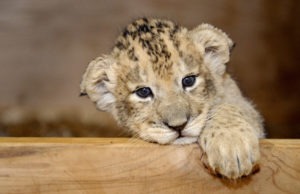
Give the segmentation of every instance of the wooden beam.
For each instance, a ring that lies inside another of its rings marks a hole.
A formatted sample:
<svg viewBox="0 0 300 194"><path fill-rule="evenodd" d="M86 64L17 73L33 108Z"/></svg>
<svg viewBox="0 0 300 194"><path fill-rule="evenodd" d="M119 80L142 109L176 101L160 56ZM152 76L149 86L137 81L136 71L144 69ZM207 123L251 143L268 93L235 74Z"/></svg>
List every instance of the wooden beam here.
<svg viewBox="0 0 300 194"><path fill-rule="evenodd" d="M260 171L249 177L234 182L210 175L200 161L201 151L196 144L181 146L170 145L166 146L148 143L134 139L74 138L0 138L0 193L7 194L61 193L65 194L88 193L167 193L220 193L224 194L240 193L244 194L253 193L273 194L278 193L300 193L300 140L261 140L261 156Z"/></svg>

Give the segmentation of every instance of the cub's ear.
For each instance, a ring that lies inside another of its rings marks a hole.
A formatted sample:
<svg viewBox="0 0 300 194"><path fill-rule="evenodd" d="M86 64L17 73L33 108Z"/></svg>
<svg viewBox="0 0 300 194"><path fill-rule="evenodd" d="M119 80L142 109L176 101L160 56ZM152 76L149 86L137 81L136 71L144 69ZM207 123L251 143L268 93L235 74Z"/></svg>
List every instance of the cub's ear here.
<svg viewBox="0 0 300 194"><path fill-rule="evenodd" d="M225 64L229 62L230 54L231 50L233 49L234 45L233 41L228 37L226 33L225 33L219 29L209 24L202 24L192 30L188 32L190 37L193 41L200 52L204 54L204 59L206 63L210 66L211 70L219 74L223 74L225 71Z"/></svg>
<svg viewBox="0 0 300 194"><path fill-rule="evenodd" d="M100 57L90 62L84 74L83 75L82 80L80 86L80 95L87 95L92 101L96 103L98 109L105 111L111 112L115 102L115 98L112 92L114 87L114 79L112 71L112 65L114 64L114 60L109 56L103 56L105 57Z"/></svg>

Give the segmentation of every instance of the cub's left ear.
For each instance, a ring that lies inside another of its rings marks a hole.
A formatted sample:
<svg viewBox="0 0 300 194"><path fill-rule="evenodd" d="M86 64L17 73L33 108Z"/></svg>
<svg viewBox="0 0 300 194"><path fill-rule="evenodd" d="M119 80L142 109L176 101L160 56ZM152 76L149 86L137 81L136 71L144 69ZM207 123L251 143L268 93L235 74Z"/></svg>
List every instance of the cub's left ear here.
<svg viewBox="0 0 300 194"><path fill-rule="evenodd" d="M193 41L200 52L204 54L204 58L205 62L209 65L212 70L222 75L225 71L225 64L229 62L230 54L231 50L233 49L234 45L233 41L228 37L226 33L225 33L219 29L209 24L202 24L197 27L189 32L189 36Z"/></svg>
<svg viewBox="0 0 300 194"><path fill-rule="evenodd" d="M112 70L112 66L115 62L111 56L102 56L104 57L99 57L89 63L88 67L83 75L82 80L80 86L80 95L87 95L92 101L96 103L98 109L109 112L113 111L114 104L115 102L115 98L112 92L115 86L114 81L114 71Z"/></svg>

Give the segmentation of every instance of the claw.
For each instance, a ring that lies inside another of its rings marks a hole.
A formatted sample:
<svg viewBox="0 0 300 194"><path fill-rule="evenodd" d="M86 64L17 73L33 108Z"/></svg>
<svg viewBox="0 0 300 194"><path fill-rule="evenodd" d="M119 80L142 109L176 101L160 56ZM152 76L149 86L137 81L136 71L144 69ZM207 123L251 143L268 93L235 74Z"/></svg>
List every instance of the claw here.
<svg viewBox="0 0 300 194"><path fill-rule="evenodd" d="M241 174L241 166L240 161L238 155L237 157L237 162L239 170L239 174Z"/></svg>

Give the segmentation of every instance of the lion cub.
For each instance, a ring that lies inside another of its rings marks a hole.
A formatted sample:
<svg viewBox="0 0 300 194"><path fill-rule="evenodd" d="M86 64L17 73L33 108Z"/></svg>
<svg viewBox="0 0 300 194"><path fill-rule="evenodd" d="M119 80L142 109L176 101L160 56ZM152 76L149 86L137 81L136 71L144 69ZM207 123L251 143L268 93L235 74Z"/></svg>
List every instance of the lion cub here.
<svg viewBox="0 0 300 194"><path fill-rule="evenodd" d="M249 102L242 95L235 82L226 71L226 65L229 61L230 53L234 42L222 31L208 24L202 24L191 30L167 20L142 18L128 25L117 39L115 46L110 54L97 58L89 64L81 82L81 94L87 94L92 101L96 103L98 109L110 112L121 126L129 130L135 135L147 141L163 144L185 144L197 142L206 154L208 166L215 172L231 179L235 179L250 174L253 167L259 161L259 138L263 136L262 118Z"/></svg>

